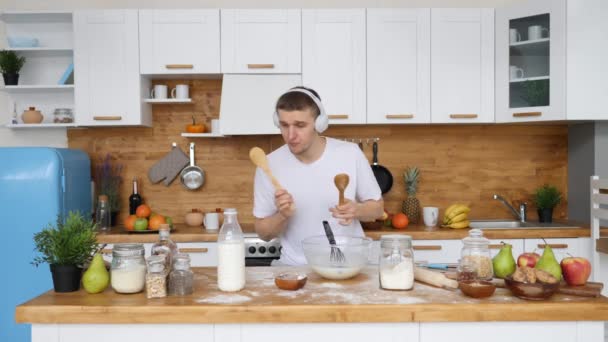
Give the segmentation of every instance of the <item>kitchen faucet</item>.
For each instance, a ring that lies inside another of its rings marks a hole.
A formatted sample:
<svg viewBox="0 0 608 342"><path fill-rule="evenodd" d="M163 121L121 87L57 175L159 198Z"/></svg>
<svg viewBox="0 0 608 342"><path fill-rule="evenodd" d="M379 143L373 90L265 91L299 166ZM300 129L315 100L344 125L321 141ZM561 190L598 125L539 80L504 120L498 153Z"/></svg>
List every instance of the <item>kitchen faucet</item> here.
<svg viewBox="0 0 608 342"><path fill-rule="evenodd" d="M501 202L510 209L515 216L521 221L519 222L526 222L527 218L527 208L526 203L521 203L519 207L519 212L516 211L502 196L495 194L494 193L493 198L493 199L498 200Z"/></svg>

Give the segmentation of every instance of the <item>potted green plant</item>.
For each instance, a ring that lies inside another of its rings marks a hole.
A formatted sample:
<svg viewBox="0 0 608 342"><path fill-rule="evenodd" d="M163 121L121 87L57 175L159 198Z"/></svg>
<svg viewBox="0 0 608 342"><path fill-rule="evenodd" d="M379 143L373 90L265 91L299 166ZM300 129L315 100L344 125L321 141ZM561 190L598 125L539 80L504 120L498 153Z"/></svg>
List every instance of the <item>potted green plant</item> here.
<svg viewBox="0 0 608 342"><path fill-rule="evenodd" d="M19 57L15 51L2 50L0 53L0 70L3 75L5 85L18 85L19 73L24 64L26 59L23 56Z"/></svg>
<svg viewBox="0 0 608 342"><path fill-rule="evenodd" d="M121 207L121 194L120 189L122 181L121 172L122 174L123 165L113 162L111 155L109 153L104 156L99 158L95 166L94 175L96 191L97 196L102 195L108 196L108 200L111 216L111 225L113 226L117 221L117 217Z"/></svg>
<svg viewBox="0 0 608 342"><path fill-rule="evenodd" d="M83 265L89 261L93 256L97 248L96 229L96 224L90 219L85 218L83 215L77 212L70 212L67 216L64 221L63 217L59 216L55 226L50 224L40 232L34 234L35 249L41 254L34 258L32 265L38 266L43 263L48 263L52 274L54 289L57 292L70 292L79 290Z"/></svg>
<svg viewBox="0 0 608 342"><path fill-rule="evenodd" d="M540 222L552 222L553 208L559 204L562 199L562 195L560 191L554 186L544 185L536 189L533 199L537 209Z"/></svg>

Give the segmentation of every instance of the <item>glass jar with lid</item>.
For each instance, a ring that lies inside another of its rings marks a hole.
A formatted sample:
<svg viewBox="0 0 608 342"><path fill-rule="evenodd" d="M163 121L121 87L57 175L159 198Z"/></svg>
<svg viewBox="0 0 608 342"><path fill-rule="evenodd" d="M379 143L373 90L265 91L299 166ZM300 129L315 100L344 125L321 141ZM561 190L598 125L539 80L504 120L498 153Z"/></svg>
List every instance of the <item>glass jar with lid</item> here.
<svg viewBox="0 0 608 342"><path fill-rule="evenodd" d="M72 109L68 108L56 108L53 113L54 117L53 122L56 123L71 123L74 121Z"/></svg>
<svg viewBox="0 0 608 342"><path fill-rule="evenodd" d="M161 298L167 296L167 286L166 281L167 275L165 265L166 259L166 255L157 255L155 256L150 256L147 261L148 265L147 270L149 271L146 275L146 292L147 298Z"/></svg>
<svg viewBox="0 0 608 342"><path fill-rule="evenodd" d="M381 253L380 251L379 270L380 288L388 290L412 290L414 282L414 258L413 254L411 236L405 235L385 235L381 237L380 243Z"/></svg>
<svg viewBox="0 0 608 342"><path fill-rule="evenodd" d="M465 280L470 279L476 279L491 280L493 276L493 271L492 260L489 246L490 242L487 238L483 237L483 232L479 229L471 229L468 236L463 239L463 247L461 253L461 257L458 268L459 275L459 279Z"/></svg>
<svg viewBox="0 0 608 342"><path fill-rule="evenodd" d="M115 292L128 294L141 292L144 288L145 284L146 268L146 263L144 257L144 248L142 244L114 244L112 255L113 255L111 270L111 285Z"/></svg>
<svg viewBox="0 0 608 342"><path fill-rule="evenodd" d="M166 259L165 267L167 271L167 273L170 272L173 262L173 257L178 253L178 249L176 244L171 240L170 235L170 226L167 224L161 224L159 230L159 240L153 244L151 251L151 255L165 255Z"/></svg>
<svg viewBox="0 0 608 342"><path fill-rule="evenodd" d="M189 255L180 253L175 256L174 259L173 269L169 276L169 294L178 296L189 295L193 293L193 273L190 268L190 259Z"/></svg>

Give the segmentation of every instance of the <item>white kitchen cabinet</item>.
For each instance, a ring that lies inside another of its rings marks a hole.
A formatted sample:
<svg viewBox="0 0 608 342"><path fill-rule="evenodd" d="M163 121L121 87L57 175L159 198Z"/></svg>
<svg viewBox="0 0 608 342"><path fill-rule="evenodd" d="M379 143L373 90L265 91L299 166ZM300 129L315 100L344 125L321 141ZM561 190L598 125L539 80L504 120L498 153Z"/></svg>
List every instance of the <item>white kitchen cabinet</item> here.
<svg viewBox="0 0 608 342"><path fill-rule="evenodd" d="M220 28L219 9L201 9L173 10L164 9L160 10L139 10L140 64L141 74L220 74Z"/></svg>
<svg viewBox="0 0 608 342"><path fill-rule="evenodd" d="M567 120L608 120L608 87L606 83L608 76L608 28L608 2L604 0L567 0L567 15L566 19L567 25L567 51L566 55L567 65L566 77L567 83L566 89L567 93Z"/></svg>
<svg viewBox="0 0 608 342"><path fill-rule="evenodd" d="M201 243L179 243L177 244L179 252L187 254L191 257L190 258L191 267L217 267L218 261L218 255L217 242L205 242Z"/></svg>
<svg viewBox="0 0 608 342"><path fill-rule="evenodd" d="M565 0L534 0L515 5L497 9L496 14L496 122L522 122L564 120L566 105L566 29ZM592 102L589 97L585 94L585 102ZM590 54L589 50L580 53Z"/></svg>
<svg viewBox="0 0 608 342"><path fill-rule="evenodd" d="M416 262L441 263L456 263L459 261L463 245L461 240L413 240L412 245L413 245L414 257Z"/></svg>
<svg viewBox="0 0 608 342"><path fill-rule="evenodd" d="M223 73L301 73L301 9L221 9L221 57Z"/></svg>
<svg viewBox="0 0 608 342"><path fill-rule="evenodd" d="M141 99L146 98L149 91L148 81L142 79L139 73L138 14L137 10L85 10L74 12L74 38L75 98L77 124L83 126L126 126L141 125L152 126L151 106L142 103Z"/></svg>
<svg viewBox="0 0 608 342"><path fill-rule="evenodd" d="M367 12L367 123L377 124L396 123L430 123L430 33L430 9L391 9L369 8Z"/></svg>
<svg viewBox="0 0 608 342"><path fill-rule="evenodd" d="M318 92L320 96L331 124L361 124L366 123L366 40L365 9L304 9L302 13L302 77L304 86L312 88Z"/></svg>
<svg viewBox="0 0 608 342"><path fill-rule="evenodd" d="M485 8L460 8L456 9L431 9L431 123L485 123L494 122L494 10Z"/></svg>

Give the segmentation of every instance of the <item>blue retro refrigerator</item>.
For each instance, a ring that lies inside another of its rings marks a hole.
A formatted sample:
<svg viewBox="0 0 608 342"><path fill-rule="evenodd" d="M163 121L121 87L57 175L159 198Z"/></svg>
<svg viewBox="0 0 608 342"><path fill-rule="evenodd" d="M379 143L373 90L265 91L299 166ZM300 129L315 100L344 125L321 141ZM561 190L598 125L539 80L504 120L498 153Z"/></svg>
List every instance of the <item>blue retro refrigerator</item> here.
<svg viewBox="0 0 608 342"><path fill-rule="evenodd" d="M31 262L36 254L34 248L33 235L50 224L55 225L58 215L64 217L70 211L79 211L89 216L91 212L91 174L90 159L85 152L73 149L34 147L16 147L14 148L0 148L0 203L1 265L2 275L0 279L0 341L22 342L30 341L30 325L16 324L14 316L16 306L52 288L52 279L49 267L46 263L36 268Z"/></svg>

